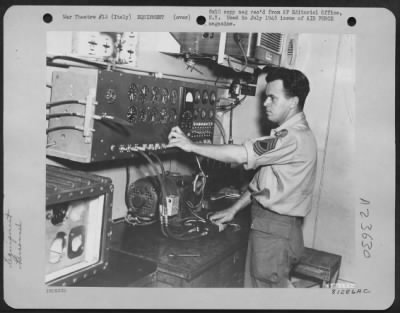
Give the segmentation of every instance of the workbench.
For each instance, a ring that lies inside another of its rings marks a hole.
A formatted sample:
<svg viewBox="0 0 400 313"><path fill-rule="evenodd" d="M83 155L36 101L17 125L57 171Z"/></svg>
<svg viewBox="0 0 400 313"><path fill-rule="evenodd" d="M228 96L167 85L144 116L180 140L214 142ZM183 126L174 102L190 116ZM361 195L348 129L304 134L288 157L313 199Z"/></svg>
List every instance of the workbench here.
<svg viewBox="0 0 400 313"><path fill-rule="evenodd" d="M74 286L81 287L146 287L153 286L156 279L157 267L155 263L144 260L140 258L125 254L111 249L109 253L108 267L103 271L99 271L97 274L81 280L74 284Z"/></svg>
<svg viewBox="0 0 400 313"><path fill-rule="evenodd" d="M112 249L119 252L153 262L157 265L156 281L151 287L243 287L243 276L248 236L248 210L238 214L234 222L240 225L240 230L228 227L225 231L193 240L181 241L164 237L158 224L147 226L132 226L124 222L113 225Z"/></svg>

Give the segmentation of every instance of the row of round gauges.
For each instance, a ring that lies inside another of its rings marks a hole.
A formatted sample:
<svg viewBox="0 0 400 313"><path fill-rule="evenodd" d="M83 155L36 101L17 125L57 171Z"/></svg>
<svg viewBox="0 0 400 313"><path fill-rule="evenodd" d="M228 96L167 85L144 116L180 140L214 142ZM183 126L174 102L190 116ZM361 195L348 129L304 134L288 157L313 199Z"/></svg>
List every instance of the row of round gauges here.
<svg viewBox="0 0 400 313"><path fill-rule="evenodd" d="M150 101L165 104L169 102L175 106L178 102L178 91L175 89L169 90L166 88L160 88L156 86L151 88L146 85L140 86L134 83L129 86L128 93L128 97L130 101L141 101L139 102ZM206 89L202 93L198 90L194 91L194 95L190 92L187 93L186 96L191 96L195 104L201 103L214 105L216 102L216 95L213 91L209 93Z"/></svg>
<svg viewBox="0 0 400 313"><path fill-rule="evenodd" d="M176 109L170 108L171 109L163 108L159 109L152 107L146 107L139 108L134 105L130 106L127 112L127 120L132 123L139 122L167 123L171 123L176 122L178 118ZM203 120L208 119L214 119L214 109L205 110L207 109L195 109L193 112L193 119L198 119L199 118Z"/></svg>
<svg viewBox="0 0 400 313"><path fill-rule="evenodd" d="M196 104L200 104L200 103L204 104L208 104L215 105L216 101L216 96L215 92L211 91L209 94L207 90L205 90L201 93L199 90L195 90L193 95L192 91L188 91L185 95L185 101L188 102L192 102Z"/></svg>
<svg viewBox="0 0 400 313"><path fill-rule="evenodd" d="M173 108L168 108L170 109L164 108L159 109L152 107L143 107L139 108L134 105L129 107L127 114L127 120L131 123L142 122L165 123L172 123L177 121L178 115L177 111Z"/></svg>
<svg viewBox="0 0 400 313"><path fill-rule="evenodd" d="M178 92L175 88L170 91L166 88L160 88L156 86L151 88L146 85L139 86L133 83L129 86L128 93L128 97L130 101L138 101L142 102L146 100L146 101L150 101L159 103L166 104L170 101L175 106L178 102Z"/></svg>
<svg viewBox="0 0 400 313"><path fill-rule="evenodd" d="M189 111L185 111L183 114L183 119L185 120L189 120L193 119L198 120L199 118L202 120L207 119L207 118L212 120L214 117L214 110L212 109L197 109L197 108L193 110L193 113Z"/></svg>

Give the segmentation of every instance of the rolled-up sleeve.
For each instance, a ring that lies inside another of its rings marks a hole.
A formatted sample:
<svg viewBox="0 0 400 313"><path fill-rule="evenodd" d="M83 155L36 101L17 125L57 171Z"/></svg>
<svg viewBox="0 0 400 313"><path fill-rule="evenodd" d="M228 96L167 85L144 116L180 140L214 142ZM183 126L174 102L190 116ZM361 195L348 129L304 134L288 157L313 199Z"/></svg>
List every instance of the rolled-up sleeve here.
<svg viewBox="0 0 400 313"><path fill-rule="evenodd" d="M270 165L277 164L286 164L294 161L294 155L297 148L297 141L296 136L292 135L288 135L282 138L270 137L263 137L255 139L251 139L244 142L243 145L246 150L247 156L247 162L243 164L245 169L254 169L260 166Z"/></svg>

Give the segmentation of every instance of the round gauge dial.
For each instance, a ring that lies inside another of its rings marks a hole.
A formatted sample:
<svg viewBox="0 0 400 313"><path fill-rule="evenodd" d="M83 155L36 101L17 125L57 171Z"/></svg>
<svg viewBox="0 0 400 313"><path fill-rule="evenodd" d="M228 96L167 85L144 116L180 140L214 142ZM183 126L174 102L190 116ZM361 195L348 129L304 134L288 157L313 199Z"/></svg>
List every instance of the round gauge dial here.
<svg viewBox="0 0 400 313"><path fill-rule="evenodd" d="M209 118L212 119L214 118L214 111L213 110L209 110L208 115Z"/></svg>
<svg viewBox="0 0 400 313"><path fill-rule="evenodd" d="M170 122L174 122L177 120L178 114L177 116L177 111L175 109L171 109L168 112L169 120Z"/></svg>
<svg viewBox="0 0 400 313"><path fill-rule="evenodd" d="M129 122L133 123L137 121L138 115L138 111L136 107L135 106L131 106L128 110L127 114L127 118Z"/></svg>
<svg viewBox="0 0 400 313"><path fill-rule="evenodd" d="M176 89L173 89L171 92L170 98L171 96L171 102L173 105L177 104L178 100L178 93Z"/></svg>
<svg viewBox="0 0 400 313"><path fill-rule="evenodd" d="M201 99L201 96L200 91L196 90L195 92L194 99L194 103L196 104L200 103Z"/></svg>
<svg viewBox="0 0 400 313"><path fill-rule="evenodd" d="M205 90L204 89L202 96L202 102L203 104L207 104L209 100L209 96L207 91Z"/></svg>
<svg viewBox="0 0 400 313"><path fill-rule="evenodd" d="M199 116L199 110L198 109L194 109L193 113L193 117L196 118Z"/></svg>
<svg viewBox="0 0 400 313"><path fill-rule="evenodd" d="M107 89L105 94L105 98L108 103L112 103L115 102L116 98L117 98L117 94L115 89L111 88Z"/></svg>
<svg viewBox="0 0 400 313"><path fill-rule="evenodd" d="M160 121L160 116L158 110L154 108L153 108L149 110L148 119L150 122L155 123Z"/></svg>
<svg viewBox="0 0 400 313"><path fill-rule="evenodd" d="M167 110L166 108L162 108L160 111L160 119L161 123L167 123L169 119L169 115Z"/></svg>
<svg viewBox="0 0 400 313"><path fill-rule="evenodd" d="M161 101L164 105L165 104L168 102L169 96L169 92L167 88L163 88L161 92Z"/></svg>
<svg viewBox="0 0 400 313"><path fill-rule="evenodd" d="M136 101L138 98L139 94L139 90L136 84L132 83L129 88L128 91L129 100L132 101Z"/></svg>
<svg viewBox="0 0 400 313"><path fill-rule="evenodd" d="M160 102L161 100L161 93L159 88L155 86L155 87L152 88L152 101L156 102Z"/></svg>
<svg viewBox="0 0 400 313"><path fill-rule="evenodd" d="M145 122L147 119L147 112L145 108L141 108L139 111L138 117L139 121Z"/></svg>
<svg viewBox="0 0 400 313"><path fill-rule="evenodd" d="M211 105L215 105L216 101L216 96L215 92L211 92L210 97L210 103Z"/></svg>
<svg viewBox="0 0 400 313"><path fill-rule="evenodd" d="M206 110L202 109L201 112L201 119L205 119L207 115L207 114Z"/></svg>
<svg viewBox="0 0 400 313"><path fill-rule="evenodd" d="M150 90L148 86L144 85L143 87L142 85L141 92L141 96L143 100L145 100L149 98L150 94Z"/></svg>

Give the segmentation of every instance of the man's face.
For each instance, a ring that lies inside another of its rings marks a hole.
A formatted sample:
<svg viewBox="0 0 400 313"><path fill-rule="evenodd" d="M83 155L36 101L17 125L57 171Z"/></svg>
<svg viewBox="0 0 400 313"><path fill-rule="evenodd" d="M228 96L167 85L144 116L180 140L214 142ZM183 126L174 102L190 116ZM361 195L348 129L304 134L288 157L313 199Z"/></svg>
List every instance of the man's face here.
<svg viewBox="0 0 400 313"><path fill-rule="evenodd" d="M275 80L268 83L266 89L266 99L264 103L265 112L269 120L280 125L287 120L292 107L293 109L293 98L287 97L284 90L282 80Z"/></svg>

